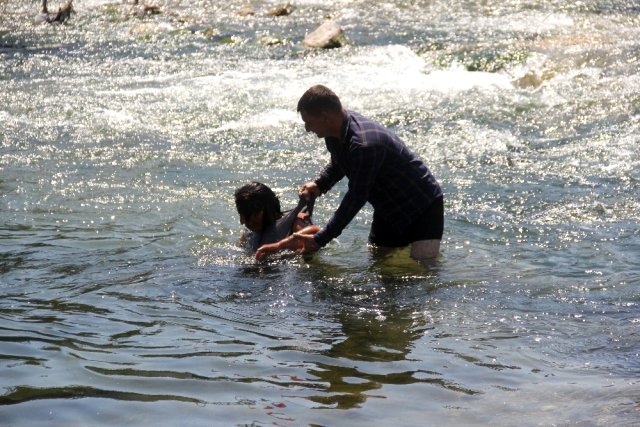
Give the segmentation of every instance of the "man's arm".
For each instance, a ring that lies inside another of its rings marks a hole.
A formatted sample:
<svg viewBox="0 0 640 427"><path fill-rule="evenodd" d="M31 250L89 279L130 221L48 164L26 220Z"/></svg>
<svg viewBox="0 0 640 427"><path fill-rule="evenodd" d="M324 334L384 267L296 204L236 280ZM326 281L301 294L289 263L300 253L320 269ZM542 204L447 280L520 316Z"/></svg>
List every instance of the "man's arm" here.
<svg viewBox="0 0 640 427"><path fill-rule="evenodd" d="M333 154L330 161L320 173L318 177L313 181L318 186L321 195L328 192L333 186L345 176L343 169L336 163ZM335 141L326 141L327 149L331 153L341 149L339 146L340 142Z"/></svg>
<svg viewBox="0 0 640 427"><path fill-rule="evenodd" d="M349 189L343 198L338 208L325 227L315 234L314 240L319 247L325 246L331 240L338 237L359 211L363 207L366 202L366 198L356 193L351 189Z"/></svg>
<svg viewBox="0 0 640 427"><path fill-rule="evenodd" d="M350 152L350 163L351 173L350 173L348 190L335 213L324 228L313 237L319 246L324 246L332 239L338 237L359 211L369 199L369 193L372 191L385 156L384 147L377 145L364 146L358 143Z"/></svg>

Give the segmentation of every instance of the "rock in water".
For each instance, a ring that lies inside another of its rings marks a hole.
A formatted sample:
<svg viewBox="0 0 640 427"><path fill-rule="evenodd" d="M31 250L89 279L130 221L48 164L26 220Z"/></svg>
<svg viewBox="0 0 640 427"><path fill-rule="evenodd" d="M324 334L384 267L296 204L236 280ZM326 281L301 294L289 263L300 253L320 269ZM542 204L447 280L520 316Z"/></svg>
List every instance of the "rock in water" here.
<svg viewBox="0 0 640 427"><path fill-rule="evenodd" d="M237 13L240 16L246 17L250 16L254 16L255 14L255 12L252 7L247 5L248 6L241 6Z"/></svg>
<svg viewBox="0 0 640 427"><path fill-rule="evenodd" d="M75 13L72 3L73 3L73 0L68 0L64 6L60 7L56 13L50 12L48 10L48 0L42 0L42 7L40 15L37 17L37 21L41 22L54 23L63 23L69 19L72 13Z"/></svg>
<svg viewBox="0 0 640 427"><path fill-rule="evenodd" d="M287 16L291 14L295 9L295 5L294 7L291 3L285 3L277 6L268 11L267 14L271 16Z"/></svg>
<svg viewBox="0 0 640 427"><path fill-rule="evenodd" d="M303 41L303 45L310 48L332 48L341 47L344 43L343 31L339 24L333 21L327 21L305 37Z"/></svg>

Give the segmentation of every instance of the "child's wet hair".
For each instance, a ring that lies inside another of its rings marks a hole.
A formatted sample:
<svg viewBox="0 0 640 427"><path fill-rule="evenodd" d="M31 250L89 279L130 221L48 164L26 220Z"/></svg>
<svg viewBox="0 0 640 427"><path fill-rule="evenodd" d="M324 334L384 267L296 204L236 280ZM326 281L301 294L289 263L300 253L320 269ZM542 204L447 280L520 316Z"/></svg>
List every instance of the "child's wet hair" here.
<svg viewBox="0 0 640 427"><path fill-rule="evenodd" d="M263 212L263 227L267 227L274 223L282 214L279 199L269 187L259 182L254 181L237 189L234 194L236 206L238 213L246 218L262 210Z"/></svg>

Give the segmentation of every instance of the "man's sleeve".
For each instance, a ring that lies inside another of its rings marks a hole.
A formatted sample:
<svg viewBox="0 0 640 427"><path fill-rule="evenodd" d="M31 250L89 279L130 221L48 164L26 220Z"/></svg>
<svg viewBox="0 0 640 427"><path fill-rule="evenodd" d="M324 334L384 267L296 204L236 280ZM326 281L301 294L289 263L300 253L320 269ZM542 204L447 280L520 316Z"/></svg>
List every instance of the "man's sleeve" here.
<svg viewBox="0 0 640 427"><path fill-rule="evenodd" d="M323 170L318 177L314 181L318 186L322 194L327 192L339 181L344 177L344 172L331 161Z"/></svg>
<svg viewBox="0 0 640 427"><path fill-rule="evenodd" d="M334 214L325 227L314 235L314 239L322 248L331 240L339 236L343 230L349 223L366 202L366 199L363 199L350 190L348 190L341 202L339 207Z"/></svg>
<svg viewBox="0 0 640 427"><path fill-rule="evenodd" d="M370 192L374 184L384 158L384 148L380 146L366 147L359 147L355 149L351 152L351 175L349 179L349 183L348 190L335 213L324 228L314 235L314 238L320 246L324 246L332 239L338 237L368 200Z"/></svg>

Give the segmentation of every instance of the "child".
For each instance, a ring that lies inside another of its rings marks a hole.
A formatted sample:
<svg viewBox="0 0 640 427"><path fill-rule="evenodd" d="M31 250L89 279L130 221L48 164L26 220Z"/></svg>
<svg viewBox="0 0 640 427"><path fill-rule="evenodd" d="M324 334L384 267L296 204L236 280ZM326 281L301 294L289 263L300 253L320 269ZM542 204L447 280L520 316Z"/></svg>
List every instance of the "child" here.
<svg viewBox="0 0 640 427"><path fill-rule="evenodd" d="M242 224L250 230L242 236L241 240L251 251L256 253L255 257L259 261L264 259L267 255L286 250L298 251L303 248L292 237L293 233L302 234L314 234L319 230L318 226L312 224L311 218L314 202L301 198L297 206L293 209L285 212L281 211L279 199L268 186L258 182L252 182L237 189L234 194L236 206Z"/></svg>

